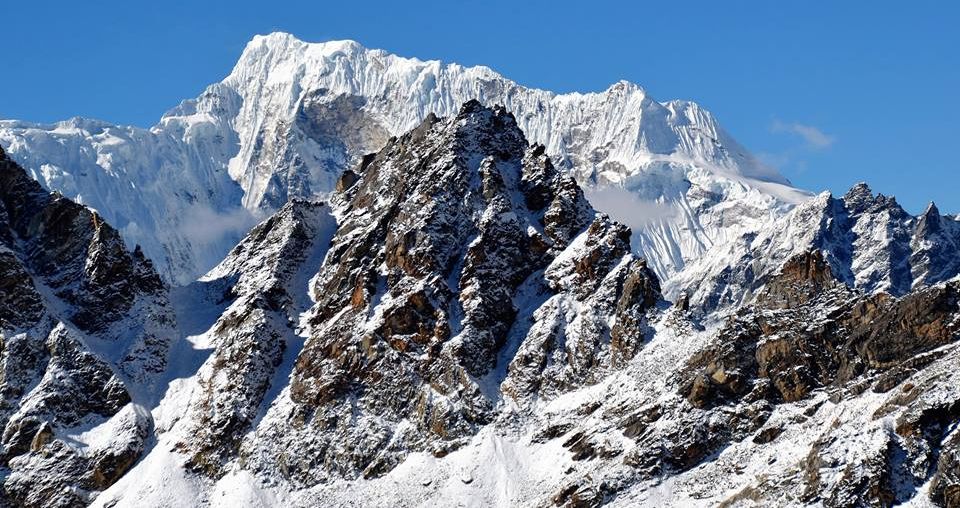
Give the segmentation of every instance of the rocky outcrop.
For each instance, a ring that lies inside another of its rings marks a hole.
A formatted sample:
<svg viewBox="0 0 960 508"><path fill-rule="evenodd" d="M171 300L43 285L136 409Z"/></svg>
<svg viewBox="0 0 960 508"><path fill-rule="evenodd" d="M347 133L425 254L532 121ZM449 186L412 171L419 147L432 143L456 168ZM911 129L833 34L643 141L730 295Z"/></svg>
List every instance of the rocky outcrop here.
<svg viewBox="0 0 960 508"><path fill-rule="evenodd" d="M287 204L276 214L254 228L221 264L189 288L189 292L218 295L231 301L206 333L214 351L199 370L185 425L179 429L174 445L177 450L188 455L187 468L213 478L221 476L227 463L236 457L243 437L251 428L270 402L269 391L277 392L289 375L289 366L298 353L303 339L299 336L300 314L308 309L312 302L307 292L307 280L320 266L336 226L328 207L322 203L294 200Z"/></svg>
<svg viewBox="0 0 960 508"><path fill-rule="evenodd" d="M862 456L856 465L843 456L839 434L846 431L839 420L813 444L804 463L806 488L803 501L831 506L867 505L886 506L909 499L930 478L951 478L950 444L940 445L960 416L952 396L936 396L938 381L921 386L917 380L930 375L960 336L960 284L954 281L917 290L897 299L884 293L865 295L849 288L834 277L821 252L815 252L792 259L755 299L755 306L744 307L724 326L713 343L692 357L687 366L688 379L680 390L692 406L713 412L736 410L760 402L773 405L803 401L819 391L829 393L833 402L864 397L866 393L893 393L873 416L874 420L897 415L895 428L877 428L873 442L857 446ZM931 491L932 497L942 503L948 487ZM824 477L824 470L840 470L839 476Z"/></svg>
<svg viewBox="0 0 960 508"><path fill-rule="evenodd" d="M364 160L342 183L333 205L340 224L312 287L317 300L310 314L309 337L297 359L284 400L272 406L255 436L241 451L256 470L278 471L298 485L310 485L335 477L377 477L389 471L411 451L426 450L440 457L461 446L480 428L496 418L500 383L517 400L540 394L546 396L594 382L637 353L646 337L646 312L655 312L660 299L657 277L630 253L629 229L593 212L575 182L555 169L540 146L529 147L513 116L501 108L487 108L472 100L453 117L443 120L430 116L421 125ZM595 306L590 316L572 316L560 310L573 305ZM543 372L547 365L564 373Z"/></svg>
<svg viewBox="0 0 960 508"><path fill-rule="evenodd" d="M546 284L552 294L535 312L520 345L508 367L507 377L501 388L505 394L518 401L540 396L550 398L568 390L597 382L613 369L622 366L636 354L652 333L647 322L650 312L656 312L661 300L658 281L642 260L634 259L629 254L629 231L622 225L608 222L604 216L592 223L570 248L569 253L556 259L545 271ZM582 309L575 313L570 309Z"/></svg>
<svg viewBox="0 0 960 508"><path fill-rule="evenodd" d="M894 371L918 356L956 340L960 325L955 318L959 303L957 283L949 283L922 289L898 299L882 293L868 296L857 293L831 277L820 253L812 253L790 261L779 276L769 284L757 299L757 307L746 307L723 328L715 345L698 354L691 362L691 367L701 374L690 387L689 397L695 405L705 406L711 403L710 393L740 395L751 388L754 379L767 379L775 390L774 396L788 402L801 399L814 389L833 385L842 387L857 377ZM876 386L887 388L888 381Z"/></svg>
<svg viewBox="0 0 960 508"><path fill-rule="evenodd" d="M165 367L175 321L167 299L167 289L139 250L127 251L119 235L93 211L46 191L0 151L0 289L0 427L0 466L6 468L1 497L18 506L82 506L124 474L143 453L151 424L149 413L133 409L137 403L153 403L148 400L133 401L132 391L144 393L155 387ZM97 429L80 438L74 429L85 426Z"/></svg>

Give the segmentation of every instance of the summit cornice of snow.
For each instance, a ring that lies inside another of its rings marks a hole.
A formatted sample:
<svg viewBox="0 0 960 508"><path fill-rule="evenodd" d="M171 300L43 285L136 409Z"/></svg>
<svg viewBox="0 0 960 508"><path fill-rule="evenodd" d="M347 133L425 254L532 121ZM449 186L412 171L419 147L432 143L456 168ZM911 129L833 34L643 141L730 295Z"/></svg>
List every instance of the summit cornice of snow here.
<svg viewBox="0 0 960 508"><path fill-rule="evenodd" d="M464 66L455 62L445 62L441 60L399 56L382 49L368 48L357 41L349 39L314 42L306 42L287 32L271 32L273 33L255 35L246 45L237 63L225 80L237 79L252 70L269 68L271 63L284 60L311 59L331 59L343 58L350 62L360 59L381 59L382 63L424 71L443 72L458 72L463 71L486 77L504 79L502 75L486 65ZM528 88L529 90L542 93L548 96L562 96L579 97L614 92L639 93L645 96L646 92L642 86L621 78L603 90L590 92L576 91L561 95L545 89Z"/></svg>
<svg viewBox="0 0 960 508"><path fill-rule="evenodd" d="M285 91L276 98L292 107L296 105L298 92L324 87L334 93L348 93L369 97L384 93L399 85L411 92L422 91L440 100L440 104L428 104L439 117L453 114L466 99L450 96L472 91L481 102L488 103L503 91L521 91L540 102L538 108L548 107L543 101L576 106L582 101L620 102L652 117L653 124L666 123L678 130L698 130L708 137L700 148L734 152L718 158L706 153L694 153L694 158L710 169L726 171L748 178L783 184L789 183L781 174L753 158L725 133L711 114L692 101L677 100L661 103L652 98L640 85L624 80L617 81L603 91L560 94L545 90L525 87L484 66L465 67L456 63L401 57L380 49L368 49L352 39L314 43L305 42L288 33L276 32L256 36L248 43L236 65L222 83L240 88L255 86L253 92L274 92L274 86ZM640 128L638 139L650 152L668 155L677 149L665 139L656 139ZM523 98L506 97L501 103L520 118L528 107ZM423 96L394 95L394 99L423 100ZM416 123L400 117L405 129L412 128ZM528 127L521 118L521 127ZM528 136L537 136L525 129Z"/></svg>

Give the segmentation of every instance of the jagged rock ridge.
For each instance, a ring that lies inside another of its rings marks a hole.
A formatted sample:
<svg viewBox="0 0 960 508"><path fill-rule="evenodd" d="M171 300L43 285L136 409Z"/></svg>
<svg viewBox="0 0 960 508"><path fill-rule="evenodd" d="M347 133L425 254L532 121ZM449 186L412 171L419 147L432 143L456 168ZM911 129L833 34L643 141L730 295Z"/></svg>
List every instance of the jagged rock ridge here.
<svg viewBox="0 0 960 508"><path fill-rule="evenodd" d="M815 250L821 251L834 276L848 286L869 293L881 291L900 297L914 289L948 280L960 273L960 259L956 255L960 241L960 223L954 217L941 215L932 203L923 214L915 217L903 210L894 198L872 193L867 184L857 184L843 198L834 198L828 191L797 207L785 216L752 234L714 249L700 261L688 267L673 283L671 297L675 297L681 289L686 289L692 305L707 313L726 308L734 308L749 301L790 258Z"/></svg>
<svg viewBox="0 0 960 508"><path fill-rule="evenodd" d="M630 362L653 332L649 321L663 310L656 276L630 252L629 229L592 210L575 181L555 168L541 146L529 147L512 114L471 101L450 119L427 118L420 126L367 157L341 179L332 206L338 224L319 266L294 259L284 273L317 274L310 278L312 308L287 298L294 279L261 285L278 277L258 274L255 286L232 280L278 269L269 259L291 260L290 255L263 257L259 249L277 252L275 237L316 236L292 234L288 215L307 205L294 203L255 229L225 261L198 284L215 287L212 294L238 295L204 335L212 350L190 390L189 414L159 436L185 465L180 473L197 483L228 481L239 473L297 488L386 475L412 453L423 452L440 458L460 448L503 415L506 408L526 408L595 382ZM104 498L131 502L158 488L135 473ZM306 337L296 357L274 352L275 335ZM282 311L285 321L257 311L270 309L274 286L284 288L274 312ZM294 222L301 228L316 229L317 216L303 215ZM145 469L171 451L165 444L144 461ZM263 380L287 384L269 387L274 396L261 396ZM261 327L282 322L287 330L264 333ZM585 313L570 313L577 306L592 309Z"/></svg>

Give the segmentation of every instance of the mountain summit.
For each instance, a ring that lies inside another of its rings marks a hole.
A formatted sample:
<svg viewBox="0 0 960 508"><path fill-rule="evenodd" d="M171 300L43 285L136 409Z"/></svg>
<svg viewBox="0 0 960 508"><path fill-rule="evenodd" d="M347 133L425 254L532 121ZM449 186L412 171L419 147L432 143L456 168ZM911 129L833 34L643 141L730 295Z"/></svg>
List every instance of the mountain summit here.
<svg viewBox="0 0 960 508"><path fill-rule="evenodd" d="M154 505L177 499L173 484L188 485L193 501L215 498L210 485L226 485L248 475L261 481L277 481L306 495L297 503L328 504L334 500L311 501L310 488L388 475L412 455L442 457L468 446L478 436L511 419L522 427L540 402L590 385L623 368L642 350L665 306L656 277L630 250L630 230L591 209L576 181L555 168L541 145L529 146L512 113L470 101L445 120L431 115L409 132L392 140L342 176L329 208L296 200L253 230L216 269L186 290L189 303L220 295L230 300L198 341L213 349L196 374L171 389L156 411L184 415L157 433L157 444L139 466L100 497L105 504Z"/></svg>

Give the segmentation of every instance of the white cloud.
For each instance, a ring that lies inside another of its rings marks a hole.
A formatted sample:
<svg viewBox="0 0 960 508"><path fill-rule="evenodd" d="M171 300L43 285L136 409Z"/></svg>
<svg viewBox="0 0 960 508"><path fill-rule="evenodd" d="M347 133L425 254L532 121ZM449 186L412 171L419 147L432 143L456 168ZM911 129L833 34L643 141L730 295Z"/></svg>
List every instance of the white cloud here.
<svg viewBox="0 0 960 508"><path fill-rule="evenodd" d="M800 136L811 147L818 149L824 149L830 147L835 141L835 137L827 134L815 127L798 123L786 123L775 119L771 127L772 132L784 132L794 134Z"/></svg>
<svg viewBox="0 0 960 508"><path fill-rule="evenodd" d="M792 162L792 158L790 154L786 153L757 152L755 155L760 162L765 165L773 168L778 169L788 166Z"/></svg>
<svg viewBox="0 0 960 508"><path fill-rule="evenodd" d="M605 187L585 189L585 195L595 209L604 213L633 229L642 228L650 224L672 219L679 215L680 211L671 204L642 199L635 193L625 189L611 186Z"/></svg>
<svg viewBox="0 0 960 508"><path fill-rule="evenodd" d="M185 212L180 230L184 237L194 245L216 245L228 238L232 240L237 237L241 237L249 231L258 222L258 218L246 209L240 208L219 212L205 206L196 205L190 208Z"/></svg>

